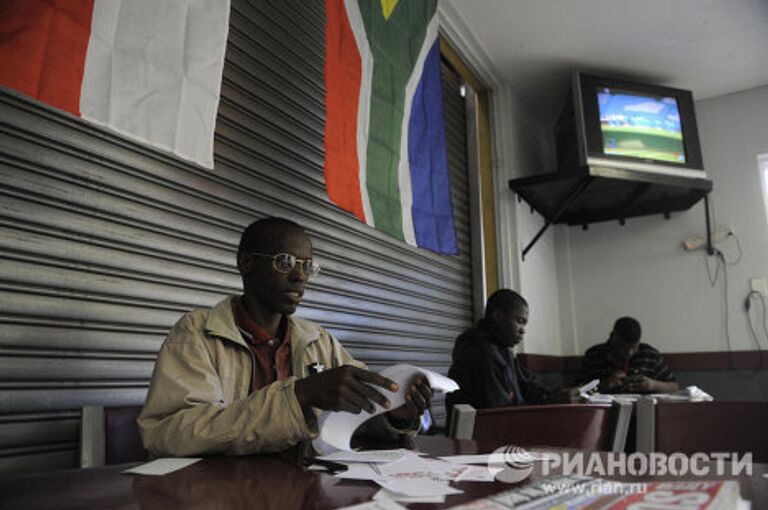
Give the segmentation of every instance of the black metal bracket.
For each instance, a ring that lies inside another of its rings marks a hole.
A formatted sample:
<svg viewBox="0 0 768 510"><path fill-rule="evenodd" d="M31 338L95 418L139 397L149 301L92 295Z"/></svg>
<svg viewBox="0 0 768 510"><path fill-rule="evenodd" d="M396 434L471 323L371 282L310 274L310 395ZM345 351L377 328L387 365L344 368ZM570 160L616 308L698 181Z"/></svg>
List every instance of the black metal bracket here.
<svg viewBox="0 0 768 510"><path fill-rule="evenodd" d="M571 188L558 205L553 214L547 218L543 226L523 250L521 258L525 261L525 256L549 227L552 224L556 222L572 202L583 192L593 179L590 175L578 180Z"/></svg>
<svg viewBox="0 0 768 510"><path fill-rule="evenodd" d="M521 256L523 261L536 243L552 224L564 223L570 225L580 225L585 231L592 222L615 220L624 226L629 218L661 213L668 220L674 212L687 210L712 190L712 182L703 175L699 177L658 174L645 171L596 166L589 166L566 172L560 171L510 179L509 186L517 195L518 203L523 200L543 217L544 224L526 246L521 244ZM711 241L711 226L707 232ZM709 247L710 253L714 253L714 248Z"/></svg>
<svg viewBox="0 0 768 510"><path fill-rule="evenodd" d="M634 189L628 198L625 205L618 214L619 221L620 225L624 226L626 221L627 214L631 209L644 194L650 189L651 185L650 183L639 183Z"/></svg>
<svg viewBox="0 0 768 510"><path fill-rule="evenodd" d="M709 193L704 195L705 218L706 224L707 251L707 255L711 256L715 254L712 242L711 227L710 213L709 208L709 203L708 199Z"/></svg>

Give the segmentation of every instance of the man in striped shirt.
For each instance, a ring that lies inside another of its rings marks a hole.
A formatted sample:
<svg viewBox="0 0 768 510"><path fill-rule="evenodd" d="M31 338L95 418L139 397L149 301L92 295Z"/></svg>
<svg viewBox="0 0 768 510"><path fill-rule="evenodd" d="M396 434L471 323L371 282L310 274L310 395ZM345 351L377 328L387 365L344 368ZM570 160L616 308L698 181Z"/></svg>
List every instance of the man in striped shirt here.
<svg viewBox="0 0 768 510"><path fill-rule="evenodd" d="M678 385L659 351L647 344L640 342L642 331L639 322L631 317L622 317L616 321L607 341L589 348L581 360L581 370L579 381L588 382L594 379L600 379L599 390L603 393L667 393L677 391Z"/></svg>

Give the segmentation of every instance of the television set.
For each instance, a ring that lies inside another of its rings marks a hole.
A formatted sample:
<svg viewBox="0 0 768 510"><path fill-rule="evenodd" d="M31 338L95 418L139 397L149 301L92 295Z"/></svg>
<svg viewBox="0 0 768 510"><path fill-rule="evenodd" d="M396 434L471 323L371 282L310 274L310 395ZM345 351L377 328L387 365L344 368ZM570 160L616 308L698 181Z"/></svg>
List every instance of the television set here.
<svg viewBox="0 0 768 510"><path fill-rule="evenodd" d="M587 167L603 167L660 174L706 178L701 155L693 98L690 91L614 78L578 73L574 77L568 99L555 127L558 168L561 172Z"/></svg>

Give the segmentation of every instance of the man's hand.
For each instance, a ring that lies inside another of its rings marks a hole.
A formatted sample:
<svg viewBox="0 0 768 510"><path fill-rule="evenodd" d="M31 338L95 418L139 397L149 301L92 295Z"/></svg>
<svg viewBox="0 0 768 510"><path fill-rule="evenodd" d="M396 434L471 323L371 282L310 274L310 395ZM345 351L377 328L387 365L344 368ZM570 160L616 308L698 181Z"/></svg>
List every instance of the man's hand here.
<svg viewBox="0 0 768 510"><path fill-rule="evenodd" d="M415 377L408 386L405 395L406 403L389 412L388 417L394 426L400 428L405 428L412 424L425 410L429 408L431 403L432 391L426 376L420 374Z"/></svg>
<svg viewBox="0 0 768 510"><path fill-rule="evenodd" d="M679 388L677 382L666 382L653 379L643 375L638 374L627 377L627 387L629 392L638 393L668 393L677 391Z"/></svg>
<svg viewBox="0 0 768 510"><path fill-rule="evenodd" d="M647 393L656 391L657 388L656 381L644 375L636 374L637 375L632 375L627 378L626 383L627 391L631 393Z"/></svg>
<svg viewBox="0 0 768 510"><path fill-rule="evenodd" d="M627 382L623 380L628 376L624 371L617 371L609 376L601 380L599 387L601 391L605 391L609 392L614 390L620 387Z"/></svg>
<svg viewBox="0 0 768 510"><path fill-rule="evenodd" d="M302 408L315 407L322 410L345 411L356 414L364 410L370 413L374 411L374 402L388 409L390 405L389 400L370 385L375 385L394 392L398 390L398 385L389 379L375 373L350 365L346 365L314 374L302 379L297 379L294 387L296 396Z"/></svg>
<svg viewBox="0 0 768 510"><path fill-rule="evenodd" d="M555 402L566 403L578 403L583 401L580 391L580 387L572 387L568 388L564 388L560 389L556 395Z"/></svg>

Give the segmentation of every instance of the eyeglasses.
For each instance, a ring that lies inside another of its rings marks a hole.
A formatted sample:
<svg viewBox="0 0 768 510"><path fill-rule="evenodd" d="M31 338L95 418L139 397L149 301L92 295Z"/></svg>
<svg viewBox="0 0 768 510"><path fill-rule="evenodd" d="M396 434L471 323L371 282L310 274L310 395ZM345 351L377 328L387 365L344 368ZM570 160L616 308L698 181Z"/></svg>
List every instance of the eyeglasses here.
<svg viewBox="0 0 768 510"><path fill-rule="evenodd" d="M278 253L273 255L261 253L251 253L251 255L260 257L271 258L273 267L274 270L281 273L290 273L298 263L301 270L308 276L315 276L319 273L321 268L320 264L315 262L311 259L301 259L291 254L285 253Z"/></svg>

